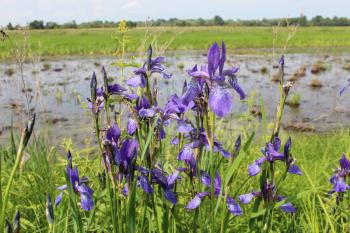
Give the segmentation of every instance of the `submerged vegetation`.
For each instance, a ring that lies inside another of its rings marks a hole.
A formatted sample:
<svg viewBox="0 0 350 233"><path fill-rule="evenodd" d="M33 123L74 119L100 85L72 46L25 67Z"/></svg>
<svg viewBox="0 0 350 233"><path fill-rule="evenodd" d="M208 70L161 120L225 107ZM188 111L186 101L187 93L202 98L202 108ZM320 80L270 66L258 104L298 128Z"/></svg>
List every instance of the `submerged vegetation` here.
<svg viewBox="0 0 350 233"><path fill-rule="evenodd" d="M301 95L299 93L295 93L291 95L286 102L286 104L292 107L297 107L300 105L301 99Z"/></svg>

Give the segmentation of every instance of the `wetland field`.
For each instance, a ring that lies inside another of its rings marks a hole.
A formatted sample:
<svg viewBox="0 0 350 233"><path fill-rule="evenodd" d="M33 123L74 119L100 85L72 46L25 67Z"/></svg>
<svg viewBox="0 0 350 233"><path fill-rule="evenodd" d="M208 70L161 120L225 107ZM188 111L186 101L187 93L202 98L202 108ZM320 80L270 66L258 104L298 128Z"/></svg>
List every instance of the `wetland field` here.
<svg viewBox="0 0 350 233"><path fill-rule="evenodd" d="M104 29L13 30L0 43L0 165L1 169L0 200L0 231L21 232L291 232L350 232L349 194L350 156L350 90L350 38L350 27L218 27L166 27L136 28L128 30Z"/></svg>

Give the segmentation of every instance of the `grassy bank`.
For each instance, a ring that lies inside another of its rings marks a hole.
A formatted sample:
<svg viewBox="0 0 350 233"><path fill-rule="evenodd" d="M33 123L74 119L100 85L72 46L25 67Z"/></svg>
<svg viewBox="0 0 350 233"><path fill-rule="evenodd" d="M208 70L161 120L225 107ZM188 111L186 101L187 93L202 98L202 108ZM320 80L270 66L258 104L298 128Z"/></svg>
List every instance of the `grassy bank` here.
<svg viewBox="0 0 350 233"><path fill-rule="evenodd" d="M15 184L10 196L10 203L7 216L12 216L17 208L21 213L21 223L24 232L48 232L48 227L45 216L45 205L47 192L56 197L60 191L55 189L64 182L64 174L66 162L65 157L61 152L68 148L72 150L74 157L74 162L79 168L79 173L89 176L91 181L90 186L95 190L94 194L97 211L85 212L82 216L89 232L102 232L108 228L108 222L104 221L107 217L105 209L109 207L101 202L107 193L101 191L98 176L100 170L99 160L87 159L96 156L96 151L88 149L76 151L71 145L59 146L50 146L39 139L27 149L27 160L21 164L22 174L14 179ZM290 185L285 185L280 192L289 194L298 210L295 216L291 216L276 211L272 228L273 232L286 232L286 226L292 217L298 224L294 228L294 232L326 232L333 227L346 232L346 223L342 227L335 224L340 221L332 213L335 202L335 196L331 197L326 194L331 189L331 185L328 181L332 174L333 169L338 166L338 161L342 152L349 152L350 146L348 131L328 134L320 135L315 134L307 135L293 134L293 147L292 152L303 172L303 176L289 176L286 181ZM254 145L249 150L241 165L231 189L235 191L247 176L247 165L253 161L260 153L260 148ZM66 202L63 202L59 207L54 209L57 229L61 229L60 233L72 228L72 216L67 210ZM3 182L7 180L13 162L11 148L4 147L0 149L2 163L1 178ZM244 215L230 220L229 232L248 232L249 215ZM194 212L181 211L178 221L182 221L183 228L179 229L179 232L189 232L192 228L191 224ZM239 192L244 193L257 188L251 184L257 182L252 181ZM189 197L179 195L179 211L185 204ZM253 205L244 206L244 212L249 212ZM167 156L172 155L171 148L167 147ZM150 215L146 216L150 223L154 220ZM206 218L202 213L199 217L204 222ZM283 134L283 142L288 135ZM231 145L227 141L224 145ZM174 161L177 156L172 156ZM216 220L220 223L220 217ZM139 211L140 206L136 205ZM253 144L259 145L259 142Z"/></svg>
<svg viewBox="0 0 350 233"><path fill-rule="evenodd" d="M239 49L239 53L253 53L257 51L246 49L257 48L273 48L273 37L272 28L268 27L166 27L164 28L152 28L150 31L143 28L132 29L127 35L129 41L126 46L126 51L131 52L136 52L144 40L156 40L159 46L173 40L167 49L171 50L200 49L204 50L214 41L225 41L229 49ZM29 39L32 51L39 53L44 56L85 55L110 55L115 51L116 43L114 39L117 34L116 29L61 29L57 30L37 30L29 31ZM321 51L325 52L349 50L350 44L350 28L346 27L300 27L288 47L297 52L314 51ZM2 59L11 57L11 42L0 43L0 58ZM277 38L276 47L283 47L285 41L287 37L288 33L286 28L279 28ZM10 31L9 34L14 45L23 39L23 32L17 31Z"/></svg>

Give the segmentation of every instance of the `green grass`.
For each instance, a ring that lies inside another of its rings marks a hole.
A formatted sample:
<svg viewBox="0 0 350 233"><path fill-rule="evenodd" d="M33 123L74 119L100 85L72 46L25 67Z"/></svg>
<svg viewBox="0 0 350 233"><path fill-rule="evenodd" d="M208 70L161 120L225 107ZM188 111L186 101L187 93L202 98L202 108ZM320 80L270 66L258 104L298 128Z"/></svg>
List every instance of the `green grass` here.
<svg viewBox="0 0 350 233"><path fill-rule="evenodd" d="M332 188L328 181L334 168L338 166L338 160L342 152L350 153L349 133L344 131L326 134L312 134L308 135L298 134L292 134L293 142L292 152L303 171L303 176L295 176L289 175L281 189L280 193L292 198L292 202L298 209L297 215L291 216L278 210L275 211L271 232L286 232L287 226L292 228L296 232L328 232L334 229L338 232L349 232L348 224L337 224L337 217L332 212L335 205L335 197L328 197L327 192ZM9 207L6 212L11 220L16 209L21 211L21 224L24 232L48 232L48 227L45 216L45 208L46 196L49 192L54 198L59 192L56 187L64 184L65 156L63 147L52 147L39 138L36 143L32 143L27 150L29 156L27 161L22 164L22 173L15 178L13 187L11 191ZM73 147L69 146L74 152L74 162L79 168L79 173L89 176L91 181L90 185L94 190L95 210L91 212L81 212L85 228L90 232L101 232L109 228L107 207L103 200L106 193L101 191L97 175L101 169L98 160L88 159L97 152L88 148L76 152ZM260 139L256 139L253 146L248 151L236 171L237 173L231 186L231 191L236 190L247 176L246 166L260 155ZM67 196L58 208L54 208L56 228L57 232L72 232L72 216L69 211ZM192 232L192 220L195 213L181 210L190 197L181 195L177 209L178 232ZM252 205L242 206L246 215L230 219L227 232L247 232L249 227L249 221ZM3 184L7 179L13 162L11 148L4 147L0 149L2 163L1 178ZM252 177L248 186L239 192L244 193L257 188L258 184L258 177ZM207 218L204 202L199 217L199 223L203 224ZM137 221L141 218L141 206L136 202L136 211ZM146 218L149 223L149 227L155 229L151 222L155 220L148 213ZM166 156L171 156L171 150L168 146ZM295 218L296 225L290 226L292 218ZM284 132L282 136L283 143L288 136ZM218 216L217 222L212 224L220 224L221 220ZM138 191L138 195L142 196L142 191ZM163 208L168 208L165 202ZM219 214L224 209L219 209ZM226 145L230 145L227 141Z"/></svg>
<svg viewBox="0 0 350 233"><path fill-rule="evenodd" d="M152 39L156 40L159 46L174 39L168 48L170 50L206 50L213 41L219 41L224 40L229 49L235 49L240 53L258 53L262 51L255 51L249 49L262 48L272 48L272 28L268 27L165 27L163 28L151 28ZM110 55L115 51L116 45L114 38L117 34L116 29L70 29L48 30L37 30L29 31L30 37L30 42L32 50L45 56L85 55ZM290 52L303 52L307 51L318 52L344 51L344 47L350 47L350 27L300 27L288 47ZM136 52L145 39L145 34L147 30L144 28L137 28L131 30L128 34L128 38L129 42L126 46L126 51L131 52ZM10 41L0 43L0 59L9 58L11 49ZM286 28L279 28L278 33L276 47L283 47L286 38L288 34ZM10 31L9 34L15 44L23 38L23 32L17 31Z"/></svg>

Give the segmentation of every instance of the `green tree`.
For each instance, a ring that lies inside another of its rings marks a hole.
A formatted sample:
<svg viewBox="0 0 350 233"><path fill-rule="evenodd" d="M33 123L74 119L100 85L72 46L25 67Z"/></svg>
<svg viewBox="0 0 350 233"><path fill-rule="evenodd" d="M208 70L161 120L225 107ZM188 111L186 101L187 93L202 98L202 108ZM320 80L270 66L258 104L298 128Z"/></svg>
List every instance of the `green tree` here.
<svg viewBox="0 0 350 233"><path fill-rule="evenodd" d="M29 28L32 29L42 29L46 28L44 26L44 22L41 20L35 20L29 23Z"/></svg>
<svg viewBox="0 0 350 233"><path fill-rule="evenodd" d="M67 22L62 25L62 28L78 28L78 26L75 20Z"/></svg>
<svg viewBox="0 0 350 233"><path fill-rule="evenodd" d="M213 22L214 20L214 25L219 25L220 26L224 25L225 22L224 21L220 16L216 15L217 16L214 16Z"/></svg>
<svg viewBox="0 0 350 233"><path fill-rule="evenodd" d="M55 22L46 22L45 28L48 29L56 29L60 27L59 24L58 24Z"/></svg>
<svg viewBox="0 0 350 233"><path fill-rule="evenodd" d="M12 24L11 23L10 21L7 26L6 25L7 30L14 30L14 28Z"/></svg>

